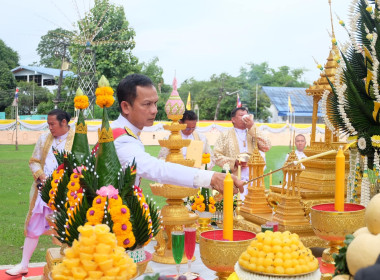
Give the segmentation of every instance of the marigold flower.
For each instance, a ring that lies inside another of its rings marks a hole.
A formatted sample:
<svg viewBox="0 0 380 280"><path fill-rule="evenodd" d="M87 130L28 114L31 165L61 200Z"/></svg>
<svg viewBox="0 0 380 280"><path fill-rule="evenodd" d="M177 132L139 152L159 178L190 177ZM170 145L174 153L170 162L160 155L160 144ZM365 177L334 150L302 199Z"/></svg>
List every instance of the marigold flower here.
<svg viewBox="0 0 380 280"><path fill-rule="evenodd" d="M203 153L202 156L202 164L206 164L210 163L210 154L208 153Z"/></svg>
<svg viewBox="0 0 380 280"><path fill-rule="evenodd" d="M197 210L197 204L195 203L194 202L191 206L191 208L193 211Z"/></svg>
<svg viewBox="0 0 380 280"><path fill-rule="evenodd" d="M112 208L116 206L121 206L123 202L122 201L121 197L118 194L116 199L114 198L109 198L109 200L108 200L110 208Z"/></svg>
<svg viewBox="0 0 380 280"><path fill-rule="evenodd" d="M115 223L120 222L122 222L126 220L129 220L130 216L130 211L128 207L124 205L120 205L122 206L117 206L110 209L110 212L112 219Z"/></svg>
<svg viewBox="0 0 380 280"><path fill-rule="evenodd" d="M204 199L203 195L197 194L194 199L196 204L200 204L201 203L205 200Z"/></svg>
<svg viewBox="0 0 380 280"><path fill-rule="evenodd" d="M128 234L130 235L122 235L120 236L116 235L117 240L117 244L120 246L125 247L123 248L128 248L132 247L135 243L135 238L133 234Z"/></svg>
<svg viewBox="0 0 380 280"><path fill-rule="evenodd" d="M103 212L104 207L107 197L103 197L98 195L98 196L95 197L92 204L92 207L99 209L101 209Z"/></svg>
<svg viewBox="0 0 380 280"><path fill-rule="evenodd" d="M200 203L202 204L197 204L197 211L200 211L201 212L205 211L205 207L206 207L204 203Z"/></svg>
<svg viewBox="0 0 380 280"><path fill-rule="evenodd" d="M80 188L80 184L78 182L70 181L67 186L68 189L72 191L78 191Z"/></svg>
<svg viewBox="0 0 380 280"><path fill-rule="evenodd" d="M80 179L80 174L74 173L72 173L70 177L70 181L79 183Z"/></svg>
<svg viewBox="0 0 380 280"><path fill-rule="evenodd" d="M89 100L87 96L86 95L82 95L80 96L76 96L74 99L74 105L76 109L86 109L89 105Z"/></svg>
<svg viewBox="0 0 380 280"><path fill-rule="evenodd" d="M211 205L208 205L209 209L210 214L211 213L215 213L216 209L216 208L213 204L209 204Z"/></svg>
<svg viewBox="0 0 380 280"><path fill-rule="evenodd" d="M116 235L128 235L132 230L132 225L129 220L126 220L126 221L119 223L114 223L112 230Z"/></svg>
<svg viewBox="0 0 380 280"><path fill-rule="evenodd" d="M93 207L92 207L87 210L86 217L89 222L97 222L101 223L104 216L104 211L101 210Z"/></svg>
<svg viewBox="0 0 380 280"><path fill-rule="evenodd" d="M215 199L213 197L209 197L209 203L214 204L215 204Z"/></svg>

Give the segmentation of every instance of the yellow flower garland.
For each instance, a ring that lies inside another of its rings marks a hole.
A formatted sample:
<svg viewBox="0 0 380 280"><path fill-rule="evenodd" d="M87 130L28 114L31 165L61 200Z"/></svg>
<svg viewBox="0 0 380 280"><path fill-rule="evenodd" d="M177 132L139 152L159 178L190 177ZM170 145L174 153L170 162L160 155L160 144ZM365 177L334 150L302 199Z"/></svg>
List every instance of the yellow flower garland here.
<svg viewBox="0 0 380 280"><path fill-rule="evenodd" d="M84 109L88 108L89 104L89 100L87 96L86 95L82 95L80 96L76 96L74 99L74 105L76 109Z"/></svg>

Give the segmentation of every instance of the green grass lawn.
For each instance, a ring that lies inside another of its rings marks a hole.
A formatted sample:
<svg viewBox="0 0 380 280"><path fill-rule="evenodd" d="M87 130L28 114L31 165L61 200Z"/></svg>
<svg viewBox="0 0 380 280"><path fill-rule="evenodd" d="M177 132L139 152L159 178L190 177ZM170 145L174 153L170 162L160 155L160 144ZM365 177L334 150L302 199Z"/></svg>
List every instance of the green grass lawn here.
<svg viewBox="0 0 380 280"><path fill-rule="evenodd" d="M35 146L31 145L23 145L16 151L15 146L7 145L0 145L0 201L3 201L0 205L0 265L15 264L21 262L22 251L21 246L23 246L24 238L23 234L25 217L28 209L29 193L32 182L32 176L28 164L29 159ZM279 168L284 162L285 156L289 149L287 146L276 146L266 153L266 159L267 165L266 172ZM42 236L37 248L32 257L31 262L41 262L45 261L46 248L53 247L50 236ZM165 199L161 197L156 197L152 195L149 185L151 181L143 179L141 185L145 194L153 198L159 206L165 205ZM160 146L147 146L145 150L153 156L158 156ZM273 175L273 184L278 184L282 179L282 171ZM269 186L269 176L265 180L266 186ZM221 171L220 167L214 167L214 170Z"/></svg>

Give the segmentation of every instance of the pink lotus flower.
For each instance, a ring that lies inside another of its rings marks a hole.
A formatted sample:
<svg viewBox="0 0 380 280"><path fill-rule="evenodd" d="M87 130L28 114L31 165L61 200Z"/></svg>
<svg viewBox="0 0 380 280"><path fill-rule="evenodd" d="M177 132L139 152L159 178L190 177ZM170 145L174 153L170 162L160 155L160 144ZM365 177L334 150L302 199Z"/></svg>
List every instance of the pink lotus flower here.
<svg viewBox="0 0 380 280"><path fill-rule="evenodd" d="M113 187L112 185L107 185L109 186L104 186L102 187L98 190L96 192L97 195L104 197L108 196L110 198L117 197L118 195L118 190Z"/></svg>

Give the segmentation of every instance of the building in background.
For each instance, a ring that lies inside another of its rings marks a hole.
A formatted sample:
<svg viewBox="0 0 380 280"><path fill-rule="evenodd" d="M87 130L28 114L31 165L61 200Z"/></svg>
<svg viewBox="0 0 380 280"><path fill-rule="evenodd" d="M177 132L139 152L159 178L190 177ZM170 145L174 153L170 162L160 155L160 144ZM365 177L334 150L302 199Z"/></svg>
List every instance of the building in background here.
<svg viewBox="0 0 380 280"><path fill-rule="evenodd" d="M271 117L269 117L269 122L274 123L284 123L288 121L289 111L289 98L290 96L291 104L294 110L295 119L295 123L312 123L313 105L313 97L306 94L306 88L280 87L269 87L263 86L262 88L265 93L269 98L271 102L271 105L269 109L271 113ZM322 114L318 108L318 123L323 123Z"/></svg>
<svg viewBox="0 0 380 280"><path fill-rule="evenodd" d="M43 67L31 66L19 66L11 70L17 82L18 81L23 81L30 82L34 81L38 86L45 87L51 92L57 89L58 85L58 79L60 75L60 69L47 68ZM69 76L75 77L75 74L70 71L63 71L63 79Z"/></svg>

